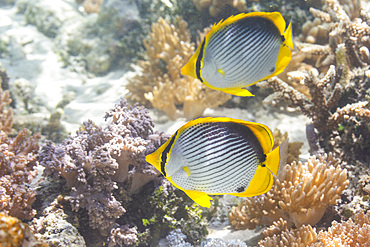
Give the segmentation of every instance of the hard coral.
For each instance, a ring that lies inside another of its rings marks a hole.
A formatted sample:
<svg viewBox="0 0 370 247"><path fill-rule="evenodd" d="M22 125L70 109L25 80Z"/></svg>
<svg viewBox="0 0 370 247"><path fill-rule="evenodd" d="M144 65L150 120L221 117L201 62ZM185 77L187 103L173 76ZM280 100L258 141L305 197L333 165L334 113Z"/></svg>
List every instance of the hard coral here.
<svg viewBox="0 0 370 247"><path fill-rule="evenodd" d="M296 226L307 224L315 225L322 217L328 205L336 204L342 192L347 186L347 172L338 166L339 161L330 154L327 156L310 157L305 164L293 162L293 163L284 167L279 173L271 190L265 194L256 197L248 198L237 206L233 208L229 214L229 219L232 225L238 229L254 229L257 225L266 224L270 224L275 220L282 218L288 221L289 225L293 224Z"/></svg>
<svg viewBox="0 0 370 247"><path fill-rule="evenodd" d="M55 145L49 141L44 145L39 153L38 161L45 167L44 173L48 175L53 174L65 178L68 186L72 188L70 196L70 202L74 211L84 207L88 212L90 226L101 230L106 236L113 226L115 220L124 214L125 210L119 201L118 202L112 192L118 188L117 183L128 183L127 193L131 194L137 191L144 185L159 174L157 170L146 163L145 156L158 148L168 137L153 131L153 123L144 107L135 106L131 107L123 99L115 107L107 112L105 117L109 124L104 128L100 127L89 121L78 131L76 136L67 138L62 144Z"/></svg>
<svg viewBox="0 0 370 247"><path fill-rule="evenodd" d="M214 17L218 15L225 9L226 5L229 5L237 9L238 11L243 12L247 11L246 5L246 1L244 0L193 0L194 3L197 9L200 11L207 8L209 9L209 14Z"/></svg>
<svg viewBox="0 0 370 247"><path fill-rule="evenodd" d="M165 111L168 116L172 119L179 117L184 117L188 119L192 119L201 116L204 110L208 107L216 107L224 103L231 98L231 96L211 89L202 84L199 80L186 76L180 75L180 70L191 57L195 49L194 44L190 41L191 37L186 22L177 16L177 23L174 25L165 20L160 18L157 23L152 24L152 31L149 35L151 37L143 42L147 52L147 61L138 61L139 74L131 79L126 87L129 91L128 99L148 106L149 102L155 108Z"/></svg>
<svg viewBox="0 0 370 247"><path fill-rule="evenodd" d="M365 127L359 130L359 126L369 126L370 120L370 111L367 107L367 101L360 101L364 96L365 92L357 90L353 87L354 94L360 95L359 100L347 99L342 97L346 95L346 91L343 87L340 82L344 76L342 67L336 67L332 64L324 77L316 76L311 72L300 72L300 78L303 84L307 86L309 90L310 98L306 96L276 77L270 79L266 82L258 84L263 87L272 87L276 92L265 99L264 102L273 104L285 100L289 102L290 106L294 107L299 110L305 115L312 119L312 125L307 130L307 135L312 153L318 152L322 147L326 151L331 151L336 152L336 147L345 145L342 139L341 143L334 144L339 141L337 137L342 133L336 133L340 126L346 126L347 136L354 136L361 139L354 146L352 141L347 143L353 148L358 146L362 148L370 146L363 141L369 130ZM351 153L344 149L345 153L339 154L346 157L356 155ZM361 79L356 76L356 84ZM343 101L347 105L341 105ZM357 123L353 126L351 123ZM365 156L362 160L366 160Z"/></svg>
<svg viewBox="0 0 370 247"><path fill-rule="evenodd" d="M0 131L0 210L12 216L22 219L31 219L36 213L34 209L32 209L32 204L35 200L36 192L28 185L37 173L34 169L36 162L36 153L39 147L38 142L40 139L40 133L29 137L29 131L26 129L22 129L14 139L9 138L5 132Z"/></svg>

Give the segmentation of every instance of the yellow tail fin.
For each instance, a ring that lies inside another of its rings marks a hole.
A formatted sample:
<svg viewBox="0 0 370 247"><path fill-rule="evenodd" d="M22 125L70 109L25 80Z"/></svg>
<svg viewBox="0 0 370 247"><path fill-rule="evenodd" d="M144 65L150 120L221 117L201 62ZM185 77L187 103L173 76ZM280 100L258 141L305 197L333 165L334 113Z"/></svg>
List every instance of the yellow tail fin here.
<svg viewBox="0 0 370 247"><path fill-rule="evenodd" d="M266 161L265 163L267 168L276 176L279 170L279 167L285 165L287 159L288 147L288 139L286 139L280 146L276 148L272 151L266 155Z"/></svg>
<svg viewBox="0 0 370 247"><path fill-rule="evenodd" d="M295 49L294 41L293 38L293 34L291 24L291 22L290 22L287 28L284 33L284 36L286 41L286 45L293 50Z"/></svg>

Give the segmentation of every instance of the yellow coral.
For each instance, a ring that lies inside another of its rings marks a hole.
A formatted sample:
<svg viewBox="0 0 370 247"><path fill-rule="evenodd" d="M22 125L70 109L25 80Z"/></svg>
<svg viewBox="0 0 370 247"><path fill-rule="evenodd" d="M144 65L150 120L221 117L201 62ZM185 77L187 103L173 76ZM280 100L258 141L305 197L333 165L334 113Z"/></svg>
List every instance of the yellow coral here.
<svg viewBox="0 0 370 247"><path fill-rule="evenodd" d="M229 215L229 219L232 225L237 229L254 229L257 225L266 224L270 224L275 220L281 218L287 220L289 225L293 224L299 226L306 224L315 225L322 217L328 205L336 204L337 199L339 199L342 192L347 186L347 172L338 166L339 161L330 154L328 156L310 157L305 164L293 162L292 164L286 166L280 171L273 187L269 192L263 195L249 198L242 202L237 207L233 207Z"/></svg>
<svg viewBox="0 0 370 247"><path fill-rule="evenodd" d="M176 25L170 23L162 18L159 19L157 23L152 24L152 32L148 35L151 37L143 42L147 52L148 61L139 61L138 65L140 73L131 79L126 87L129 91L128 97L131 101L135 101L148 106L148 101L156 108L165 111L168 116L172 119L183 117L191 119L201 116L205 109L215 107L222 104L232 97L221 92L210 89L202 84L199 80L186 76L180 75L180 70L191 57L195 49L194 43L190 41L191 37L190 32L185 21L178 16Z"/></svg>

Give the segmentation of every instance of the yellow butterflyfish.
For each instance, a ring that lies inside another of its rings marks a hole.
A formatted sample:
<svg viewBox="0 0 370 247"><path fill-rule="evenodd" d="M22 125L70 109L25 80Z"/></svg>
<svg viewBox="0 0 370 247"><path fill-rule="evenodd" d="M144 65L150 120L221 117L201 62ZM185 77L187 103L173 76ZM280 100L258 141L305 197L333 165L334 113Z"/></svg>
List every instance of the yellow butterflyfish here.
<svg viewBox="0 0 370 247"><path fill-rule="evenodd" d="M230 17L215 24L203 40L187 64L181 70L182 74L190 76L198 79L208 87L238 96L254 96L245 87L250 86L260 81L265 80L282 72L289 63L291 59L291 52L294 48L292 33L291 24L286 27L286 23L280 12L253 12L251 13L243 13Z"/></svg>
<svg viewBox="0 0 370 247"><path fill-rule="evenodd" d="M175 132L167 142L151 154L147 155L146 160L162 173L175 187L182 190L199 205L205 207L210 207L212 198L208 195L219 195L228 194L241 197L246 197L258 195L268 192L273 184L273 175L277 174L280 163L285 163L287 150L287 141L271 151L274 141L270 130L262 124L224 117L206 117L190 121Z"/></svg>

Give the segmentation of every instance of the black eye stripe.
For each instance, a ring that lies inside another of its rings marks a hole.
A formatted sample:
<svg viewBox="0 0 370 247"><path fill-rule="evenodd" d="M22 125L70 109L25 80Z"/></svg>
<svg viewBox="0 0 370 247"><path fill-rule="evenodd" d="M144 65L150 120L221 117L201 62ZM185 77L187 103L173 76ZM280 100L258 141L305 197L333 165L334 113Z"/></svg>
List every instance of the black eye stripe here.
<svg viewBox="0 0 370 247"><path fill-rule="evenodd" d="M167 155L169 152L174 143L174 141L177 135L178 131L177 130L171 139L169 143L166 147L162 153L161 158L161 170L162 174L166 177L165 166L167 162Z"/></svg>
<svg viewBox="0 0 370 247"><path fill-rule="evenodd" d="M201 47L196 63L196 74L198 79L202 82L203 82L203 78L202 80L200 73L201 67L201 61L203 57L203 53L206 39L205 37L201 45Z"/></svg>

